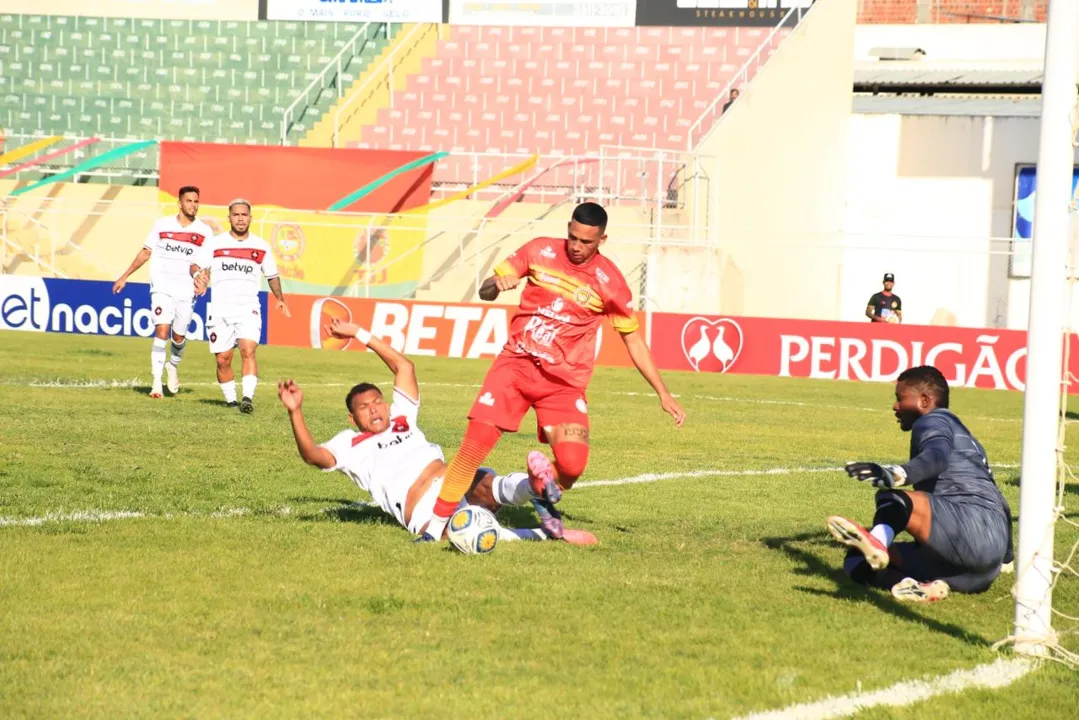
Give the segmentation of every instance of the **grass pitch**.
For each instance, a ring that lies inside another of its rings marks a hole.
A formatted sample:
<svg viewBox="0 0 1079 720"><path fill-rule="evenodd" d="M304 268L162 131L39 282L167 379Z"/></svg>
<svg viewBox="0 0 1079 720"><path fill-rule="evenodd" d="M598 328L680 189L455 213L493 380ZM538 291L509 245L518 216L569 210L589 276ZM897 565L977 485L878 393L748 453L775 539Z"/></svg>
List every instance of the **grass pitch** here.
<svg viewBox="0 0 1079 720"><path fill-rule="evenodd" d="M851 459L905 460L909 441L890 416L891 386L710 375L667 374L690 415L685 427L676 431L634 371L599 369L589 392L594 442L586 481L634 478L643 482L578 487L562 502L569 521L598 535L599 547L575 548L553 543L504 544L488 558L465 557L441 548L412 545L407 533L357 501L367 498L342 475L320 473L300 463L274 384L292 376L306 389L306 416L319 441L344 427L346 387L361 380L387 381L390 376L375 356L261 347L261 378L253 417L223 408L205 343L192 343L181 369L182 393L159 402L147 399L149 340L1 332L0 337L0 518L0 716L13 717L259 716L264 717L520 717L535 714L580 717L731 717L973 667L999 656L989 646L1012 630L1011 575L980 596L955 596L935 606L911 607L846 583L839 568L843 554L823 528L828 513L871 519L872 490L830 470ZM968 717L1073 718L1079 703L1077 675L1053 665L1003 690L939 697L913 708L865 710L859 717ZM984 444L1008 499L1017 508L1022 397L1014 393L956 390L952 405ZM465 429L464 417L488 363L419 358L423 429L451 456ZM518 435L506 435L488 463L501 471L519 469L536 443L530 414ZM1079 615L1079 581L1063 580L1055 596L1056 607ZM1064 524L1057 527L1058 549L1070 547L1079 537ZM507 512L509 524L534 524L529 512ZM1079 487L1070 486L1066 500L1079 508Z"/></svg>

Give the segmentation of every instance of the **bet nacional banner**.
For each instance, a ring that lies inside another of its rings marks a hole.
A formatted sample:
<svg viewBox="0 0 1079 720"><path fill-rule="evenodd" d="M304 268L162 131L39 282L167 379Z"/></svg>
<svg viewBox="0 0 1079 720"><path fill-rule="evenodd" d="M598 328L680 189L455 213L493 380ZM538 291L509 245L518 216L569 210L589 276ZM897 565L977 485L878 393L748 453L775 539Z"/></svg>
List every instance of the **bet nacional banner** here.
<svg viewBox="0 0 1079 720"><path fill-rule="evenodd" d="M477 0L449 0L449 20L450 24L472 25L523 26L570 27L632 27L635 23L635 14L638 0L592 0L585 2L578 0L536 0L532 2L524 2Z"/></svg>
<svg viewBox="0 0 1079 720"><path fill-rule="evenodd" d="M987 329L655 313L649 318L640 314L643 332L650 332L652 352L660 370L878 382L892 382L904 369L925 363L938 367L953 386L1022 391L1025 385L1026 332ZM327 337L323 329L333 317L358 322L405 354L492 360L505 344L514 307L492 304L457 304L334 297L290 297L291 319L272 314L269 323L269 343L326 350L363 350L357 340L343 341ZM597 365L626 367L632 365L618 335L605 323L597 350ZM1079 375L1079 341L1072 337L1071 372ZM1079 394L1079 384L1073 384L1071 392Z"/></svg>
<svg viewBox="0 0 1079 720"><path fill-rule="evenodd" d="M0 274L0 330L150 337L154 332L155 324L150 302L150 285L142 283L128 283L120 294L113 295L111 281L72 280ZM205 326L207 317L212 310L212 292L196 299L188 339L199 341L206 340ZM267 342L267 293L262 291L259 296L264 322L260 343Z"/></svg>

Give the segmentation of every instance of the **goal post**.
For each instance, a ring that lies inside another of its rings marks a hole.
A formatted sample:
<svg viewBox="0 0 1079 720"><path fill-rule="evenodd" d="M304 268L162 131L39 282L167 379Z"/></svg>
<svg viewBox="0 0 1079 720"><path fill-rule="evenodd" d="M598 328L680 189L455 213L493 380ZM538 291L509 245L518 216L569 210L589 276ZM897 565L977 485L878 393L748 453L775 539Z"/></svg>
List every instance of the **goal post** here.
<svg viewBox="0 0 1079 720"><path fill-rule="evenodd" d="M1015 629L1013 638L1017 653L1038 656L1046 655L1057 642L1052 622L1053 553L1057 478L1063 458L1059 457L1059 426L1061 419L1064 337L1067 322L1067 279L1073 211L1071 207L1075 125L1079 76L1079 3L1074 0L1049 0L1046 37L1033 235L1027 346L1026 392L1024 397L1018 543L1016 556Z"/></svg>

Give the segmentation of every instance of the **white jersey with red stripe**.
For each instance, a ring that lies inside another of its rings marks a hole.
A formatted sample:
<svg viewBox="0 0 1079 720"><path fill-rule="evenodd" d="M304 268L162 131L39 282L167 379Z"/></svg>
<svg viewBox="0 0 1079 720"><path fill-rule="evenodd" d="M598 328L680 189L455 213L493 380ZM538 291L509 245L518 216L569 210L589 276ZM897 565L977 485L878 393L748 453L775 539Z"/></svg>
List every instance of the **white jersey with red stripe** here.
<svg viewBox="0 0 1079 720"><path fill-rule="evenodd" d="M252 234L242 239L235 238L229 231L212 238L205 243L196 257L195 264L200 268L210 270L210 280L212 292L212 315L216 318L226 319L253 312L260 314L259 296L263 275L268 279L278 278L278 269L270 246L264 239Z"/></svg>
<svg viewBox="0 0 1079 720"><path fill-rule="evenodd" d="M152 293L161 293L180 300L193 298L194 293L193 282L190 273L190 267L199 251L214 233L210 226L197 219L188 225L181 225L178 215L159 218L154 224L148 234L143 247L151 252L149 273Z"/></svg>
<svg viewBox="0 0 1079 720"><path fill-rule="evenodd" d="M405 504L409 490L430 463L437 460L445 461L441 446L429 442L418 426L417 420L420 404L395 387L390 412L389 428L379 433L358 433L353 430L342 431L321 446L329 451L335 457L335 465L325 471L340 471L354 481L360 488L369 493L379 506L405 526Z"/></svg>

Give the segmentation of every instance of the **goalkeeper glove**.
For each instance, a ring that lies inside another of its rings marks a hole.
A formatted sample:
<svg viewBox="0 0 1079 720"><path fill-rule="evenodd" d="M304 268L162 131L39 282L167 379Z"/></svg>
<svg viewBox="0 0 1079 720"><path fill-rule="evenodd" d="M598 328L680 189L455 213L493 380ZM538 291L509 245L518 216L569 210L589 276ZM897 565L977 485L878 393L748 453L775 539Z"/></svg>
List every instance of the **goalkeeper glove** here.
<svg viewBox="0 0 1079 720"><path fill-rule="evenodd" d="M882 466L876 463L860 462L846 463L846 471L849 476L860 481L870 481L875 488L892 489L900 487L906 484L907 477L906 472L902 466L896 465Z"/></svg>

